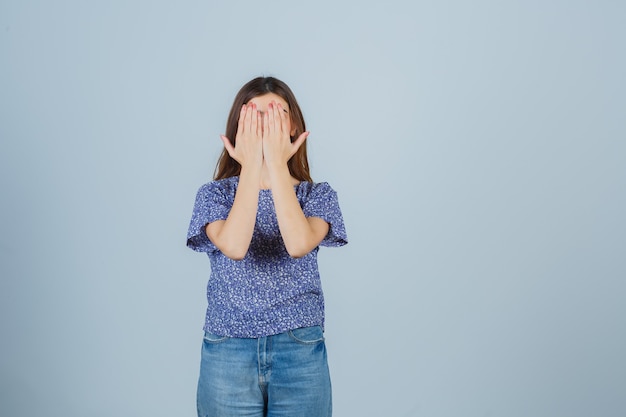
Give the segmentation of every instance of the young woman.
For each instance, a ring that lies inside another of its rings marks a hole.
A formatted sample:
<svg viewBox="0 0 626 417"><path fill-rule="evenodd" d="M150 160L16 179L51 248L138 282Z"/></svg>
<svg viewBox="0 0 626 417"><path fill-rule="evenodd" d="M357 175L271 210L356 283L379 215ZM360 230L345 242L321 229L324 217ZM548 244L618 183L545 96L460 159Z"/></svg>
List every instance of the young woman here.
<svg viewBox="0 0 626 417"><path fill-rule="evenodd" d="M213 181L202 186L198 191L188 233L187 245L194 250L208 253L211 271L207 289L208 303L197 396L198 416L246 416L325 417L331 415L331 386L323 334L324 303L317 261L318 246L342 246L348 242L336 193L327 183L313 183L310 175L305 142L308 135L301 111L292 92L286 84L272 77L258 77L245 84L237 94L227 122L226 135L221 137L224 144Z"/></svg>

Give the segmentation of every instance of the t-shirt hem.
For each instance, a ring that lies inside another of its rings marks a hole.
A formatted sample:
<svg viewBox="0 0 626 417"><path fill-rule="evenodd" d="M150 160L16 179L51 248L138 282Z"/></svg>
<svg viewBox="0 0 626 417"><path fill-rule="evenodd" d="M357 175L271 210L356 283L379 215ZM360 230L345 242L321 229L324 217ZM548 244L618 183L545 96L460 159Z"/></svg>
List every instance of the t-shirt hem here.
<svg viewBox="0 0 626 417"><path fill-rule="evenodd" d="M213 327L208 323L206 323L202 330L220 336L236 338L255 338L271 336L304 327L319 326L324 330L324 320L312 320L308 321L296 322L279 326L274 323L271 327L258 327L255 332L244 332L228 331L221 328L219 326Z"/></svg>

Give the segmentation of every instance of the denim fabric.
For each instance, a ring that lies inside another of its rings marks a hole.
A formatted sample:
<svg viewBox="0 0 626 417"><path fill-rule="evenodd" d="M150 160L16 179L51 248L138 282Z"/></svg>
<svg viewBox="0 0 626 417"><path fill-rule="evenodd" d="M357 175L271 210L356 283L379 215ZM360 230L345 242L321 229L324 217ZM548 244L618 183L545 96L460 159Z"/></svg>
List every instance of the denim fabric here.
<svg viewBox="0 0 626 417"><path fill-rule="evenodd" d="M331 385L323 332L320 326L312 326L293 330L276 335L257 338L233 338L219 336L206 332L203 341L200 373L197 396L198 417L331 417Z"/></svg>

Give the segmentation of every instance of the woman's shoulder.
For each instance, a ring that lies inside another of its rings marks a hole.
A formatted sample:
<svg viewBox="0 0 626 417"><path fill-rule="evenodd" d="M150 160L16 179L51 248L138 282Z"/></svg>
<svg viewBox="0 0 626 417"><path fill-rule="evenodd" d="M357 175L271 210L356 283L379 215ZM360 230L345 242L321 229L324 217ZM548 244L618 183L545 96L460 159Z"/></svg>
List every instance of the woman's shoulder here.
<svg viewBox="0 0 626 417"><path fill-rule="evenodd" d="M298 187L297 194L301 197L305 198L309 198L317 196L321 196L329 194L336 194L335 190L332 188L328 182L312 182L302 181Z"/></svg>
<svg viewBox="0 0 626 417"><path fill-rule="evenodd" d="M308 190L321 191L333 190L333 189L329 183L324 181L322 182L312 182L304 181L300 183L300 187L302 187Z"/></svg>
<svg viewBox="0 0 626 417"><path fill-rule="evenodd" d="M231 189L236 190L239 179L238 175L237 176L229 177L221 179L213 180L204 184L200 186L200 190L210 191L214 191L219 190L226 191Z"/></svg>
<svg viewBox="0 0 626 417"><path fill-rule="evenodd" d="M234 197L236 191L239 178L238 176L233 176L235 177L230 177L211 181L204 184L199 187L198 194L199 195L207 196L213 194L218 194L226 196L230 195Z"/></svg>

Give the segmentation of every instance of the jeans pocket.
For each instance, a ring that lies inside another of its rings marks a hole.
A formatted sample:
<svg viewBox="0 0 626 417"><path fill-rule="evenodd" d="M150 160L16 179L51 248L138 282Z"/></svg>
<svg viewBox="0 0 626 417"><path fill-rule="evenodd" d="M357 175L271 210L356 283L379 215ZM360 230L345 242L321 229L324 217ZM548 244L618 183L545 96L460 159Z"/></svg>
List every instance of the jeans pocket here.
<svg viewBox="0 0 626 417"><path fill-rule="evenodd" d="M211 344L220 343L225 341L230 337L226 336L222 336L211 333L207 331L205 331L204 336L204 341Z"/></svg>
<svg viewBox="0 0 626 417"><path fill-rule="evenodd" d="M324 337L323 332L321 326L313 326L309 327L306 327L294 329L288 332L289 336L295 341L301 344L311 345L312 344L316 344L324 341Z"/></svg>

